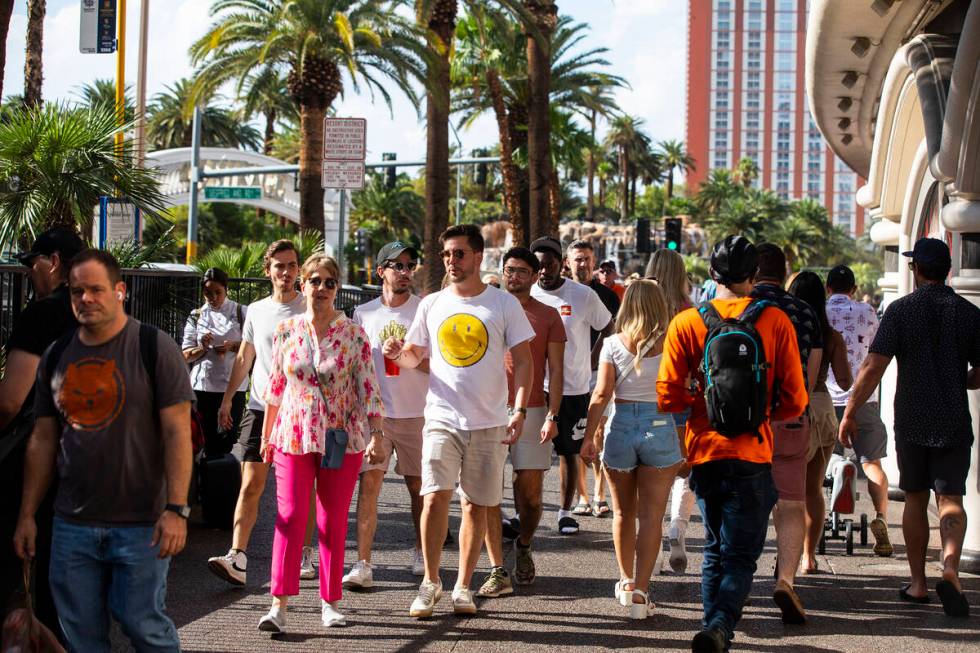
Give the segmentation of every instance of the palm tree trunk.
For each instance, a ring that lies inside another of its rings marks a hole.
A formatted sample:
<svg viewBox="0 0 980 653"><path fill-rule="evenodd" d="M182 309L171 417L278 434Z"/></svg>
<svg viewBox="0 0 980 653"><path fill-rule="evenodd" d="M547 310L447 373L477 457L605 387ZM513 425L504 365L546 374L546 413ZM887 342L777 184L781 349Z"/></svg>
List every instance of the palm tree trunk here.
<svg viewBox="0 0 980 653"><path fill-rule="evenodd" d="M665 202L669 203L672 198L674 182L673 184L673 167L668 170L667 186L666 189L666 197Z"/></svg>
<svg viewBox="0 0 980 653"><path fill-rule="evenodd" d="M40 105L42 101L42 87L43 77L42 62L43 40L43 24L46 11L46 0L28 0L28 21L27 25L24 92L23 96L25 107L35 107Z"/></svg>
<svg viewBox="0 0 980 653"><path fill-rule="evenodd" d="M3 81L6 59L6 44L11 16L14 6L14 0L0 0L0 97L2 99Z"/></svg>
<svg viewBox="0 0 980 653"><path fill-rule="evenodd" d="M619 164L619 171L621 183L620 212L620 222L624 223L628 220L629 178L629 157L625 145L620 147Z"/></svg>
<svg viewBox="0 0 980 653"><path fill-rule="evenodd" d="M486 76L495 116L497 121L500 143L501 174L503 179L505 207L509 215L512 231L512 240L515 245L524 243L526 235L523 230L523 224L520 200L519 183L516 167L513 161L513 148L511 140L507 112L503 97L503 93L498 74L493 70L488 70Z"/></svg>
<svg viewBox="0 0 980 653"><path fill-rule="evenodd" d="M263 153L266 155L271 155L275 136L275 123L277 119L277 112L273 109L269 109L264 113L265 121L265 127L263 145Z"/></svg>
<svg viewBox="0 0 980 653"><path fill-rule="evenodd" d="M587 186L586 209L586 221L594 221L594 208L595 202L593 185L595 174L595 167L594 146L595 140L597 112L593 110L590 117L590 132L593 144L589 149L587 153Z"/></svg>
<svg viewBox="0 0 980 653"><path fill-rule="evenodd" d="M530 179L530 240L547 235L557 235L557 224L552 224L549 197L549 188L551 176L550 127L549 103L551 70L550 53L551 38L557 22L557 7L552 0L524 0L524 4L534 17L542 42L529 33L527 41L528 81L529 96L528 101L528 163Z"/></svg>
<svg viewBox="0 0 980 653"><path fill-rule="evenodd" d="M327 107L316 103L305 103L300 105L300 129L302 136L299 165L300 228L324 232L324 191L322 187L323 121Z"/></svg>
<svg viewBox="0 0 980 653"><path fill-rule="evenodd" d="M438 238L448 225L450 184L449 155L450 63L449 59L455 27L455 18L458 7L456 0L438 0L433 7L428 24L427 40L428 58L426 105L427 134L425 180L425 217L424 242L426 269L425 288L431 293L441 288L444 271Z"/></svg>
<svg viewBox="0 0 980 653"><path fill-rule="evenodd" d="M638 176L635 171L631 171L630 190L630 213L635 215L636 207L636 202L637 184Z"/></svg>
<svg viewBox="0 0 980 653"><path fill-rule="evenodd" d="M598 203L600 207L605 207L606 192L606 179L600 176L598 184Z"/></svg>
<svg viewBox="0 0 980 653"><path fill-rule="evenodd" d="M550 221L554 228L553 234L557 237L558 233L557 225L560 223L561 211L561 199L560 180L557 170L553 165L549 185L549 207Z"/></svg>

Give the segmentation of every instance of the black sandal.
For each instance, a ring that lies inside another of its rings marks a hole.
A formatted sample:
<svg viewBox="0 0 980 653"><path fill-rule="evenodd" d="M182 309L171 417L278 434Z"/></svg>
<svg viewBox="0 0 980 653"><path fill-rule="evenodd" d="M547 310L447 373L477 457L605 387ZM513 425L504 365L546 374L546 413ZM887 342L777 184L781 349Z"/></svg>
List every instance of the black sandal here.
<svg viewBox="0 0 980 653"><path fill-rule="evenodd" d="M909 594L908 591L912 584L905 584L899 591L900 598L904 601L916 604L927 604L931 602L931 598L927 595L921 597L917 597Z"/></svg>
<svg viewBox="0 0 980 653"><path fill-rule="evenodd" d="M969 617L969 605L964 594L956 589L954 585L949 581L943 580L937 583L936 587L936 591L942 603L944 611L948 616L964 618Z"/></svg>

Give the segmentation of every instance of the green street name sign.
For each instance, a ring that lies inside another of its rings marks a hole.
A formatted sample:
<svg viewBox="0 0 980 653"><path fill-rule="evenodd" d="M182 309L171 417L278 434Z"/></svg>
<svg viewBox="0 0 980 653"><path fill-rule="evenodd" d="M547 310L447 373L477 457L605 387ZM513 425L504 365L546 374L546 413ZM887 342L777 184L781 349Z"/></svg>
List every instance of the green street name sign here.
<svg viewBox="0 0 980 653"><path fill-rule="evenodd" d="M262 191L261 187L220 187L206 186L204 189L204 200L258 200L262 198Z"/></svg>

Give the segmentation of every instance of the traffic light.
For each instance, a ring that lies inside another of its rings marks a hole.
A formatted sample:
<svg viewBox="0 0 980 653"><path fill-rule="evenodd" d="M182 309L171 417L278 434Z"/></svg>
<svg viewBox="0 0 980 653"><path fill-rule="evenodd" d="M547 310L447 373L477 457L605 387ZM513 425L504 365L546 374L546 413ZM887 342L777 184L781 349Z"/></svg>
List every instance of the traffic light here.
<svg viewBox="0 0 980 653"><path fill-rule="evenodd" d="M397 176L396 167L390 166L385 168L385 184L387 190L393 190L396 185L396 180ZM395 161L397 157L397 153L386 152L382 154L382 161Z"/></svg>
<svg viewBox="0 0 980 653"><path fill-rule="evenodd" d="M485 163L479 163L476 167L476 178L475 180L476 184L482 188L486 186L488 175L488 165ZM472 153L478 157L483 157L487 156L487 151L480 149L482 150L476 150Z"/></svg>
<svg viewBox="0 0 980 653"><path fill-rule="evenodd" d="M650 253L650 222L648 218L637 218L635 228L635 251L638 253Z"/></svg>
<svg viewBox="0 0 980 653"><path fill-rule="evenodd" d="M664 241L666 248L681 253L683 233L682 232L682 220L678 218L665 218Z"/></svg>
<svg viewBox="0 0 980 653"><path fill-rule="evenodd" d="M360 256L368 256L370 247L369 242L369 238L367 230L363 228L358 228L355 232L355 247L356 253Z"/></svg>

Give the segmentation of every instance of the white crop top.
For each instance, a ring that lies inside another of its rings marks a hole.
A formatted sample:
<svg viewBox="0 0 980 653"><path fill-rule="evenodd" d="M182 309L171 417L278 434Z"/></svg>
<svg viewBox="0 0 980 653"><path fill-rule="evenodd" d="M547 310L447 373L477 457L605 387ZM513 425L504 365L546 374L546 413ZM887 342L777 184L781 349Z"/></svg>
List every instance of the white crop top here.
<svg viewBox="0 0 980 653"><path fill-rule="evenodd" d="M632 371L618 386L615 391L615 398L625 400L634 401L655 402L657 398L656 385L662 354L650 357L646 357L642 360L640 369ZM606 362L612 364L615 370L617 382L634 361L635 355L628 350L622 342L619 333L605 339L600 354L600 362Z"/></svg>

